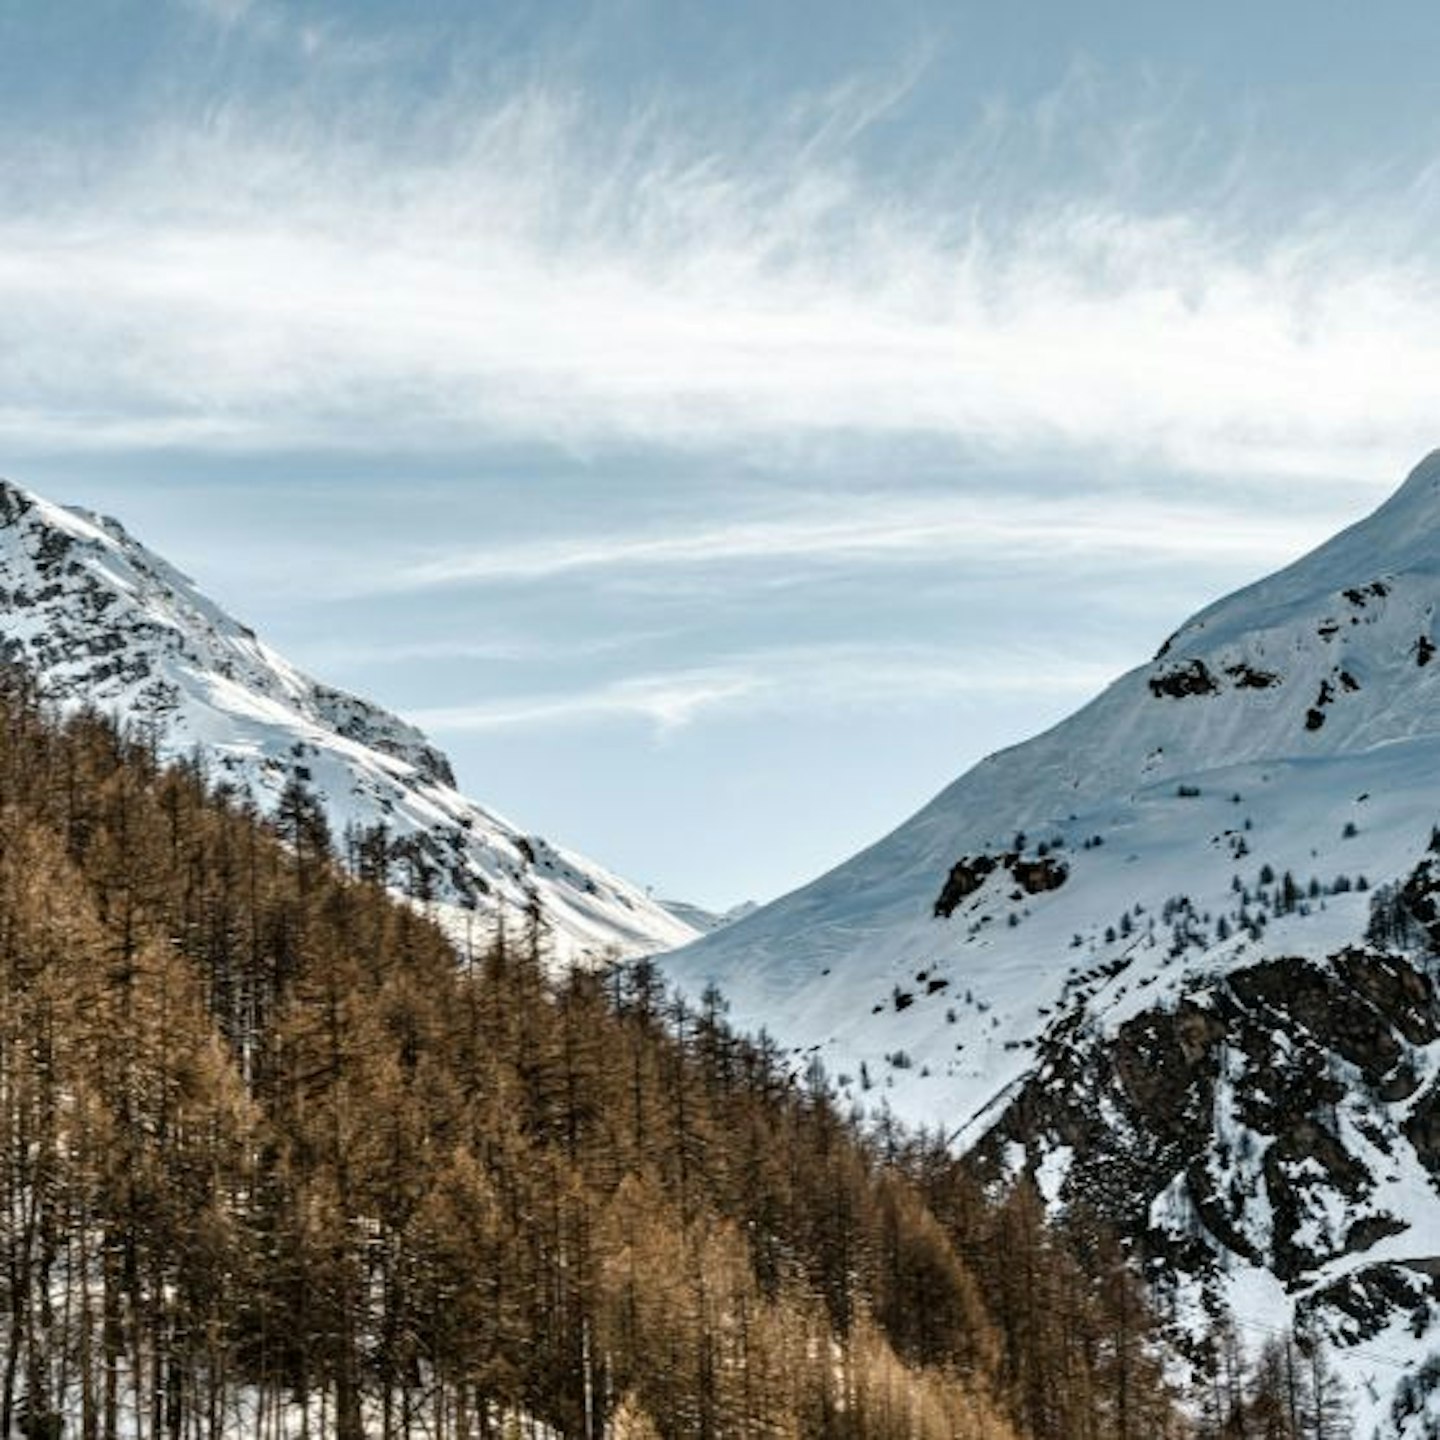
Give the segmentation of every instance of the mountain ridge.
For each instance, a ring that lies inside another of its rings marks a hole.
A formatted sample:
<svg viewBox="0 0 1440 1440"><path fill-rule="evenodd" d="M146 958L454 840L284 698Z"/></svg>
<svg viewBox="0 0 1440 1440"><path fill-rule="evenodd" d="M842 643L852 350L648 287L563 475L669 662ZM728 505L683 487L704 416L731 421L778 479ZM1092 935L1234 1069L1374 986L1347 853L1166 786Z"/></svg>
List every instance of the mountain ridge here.
<svg viewBox="0 0 1440 1440"><path fill-rule="evenodd" d="M90 703L150 732L162 753L180 759L198 752L217 780L250 791L262 809L273 809L287 783L298 781L317 790L337 838L385 826L387 851L379 865L390 885L424 900L457 939L481 941L503 915L518 928L539 908L558 964L648 953L692 939L697 930L634 886L584 858L531 834L459 793L449 759L415 727L370 702L305 675L197 589L187 576L136 541L119 521L79 507L61 507L8 481L0 481L0 658L34 674L49 699L63 708Z"/></svg>
<svg viewBox="0 0 1440 1440"><path fill-rule="evenodd" d="M1032 861L1059 839L1069 884L1033 901L1037 908L1069 908L1090 871L1110 863L1109 845L1134 835L1164 799L1203 803L1174 806L1182 833L1152 837L1182 844L1201 816L1216 826L1199 843L1222 854L1227 885L1240 849L1256 851L1254 806L1262 804L1274 824L1276 787L1305 790L1310 812L1320 803L1311 790L1333 791L1334 832L1322 845L1281 842L1287 867L1318 870L1321 859L1397 873L1421 852L1429 832L1428 807L1393 796L1397 814L1383 828L1405 832L1397 844L1376 845L1373 823L1360 832L1355 806L1371 803L1368 785L1311 787L1306 778L1331 755L1356 756L1357 773L1381 778L1389 768L1382 745L1414 742L1427 752L1438 730L1426 718L1440 699L1440 665L1429 664L1426 647L1440 595L1440 579L1411 563L1397 579L1354 548L1380 518L1386 531L1401 528L1414 499L1440 496L1440 456L1434 456L1375 514L1285 569L1200 611L1176 631L1155 658L1127 672L1064 722L983 760L894 830L825 875L666 960L676 978L719 982L743 956L754 957L756 972L784 953L777 980L806 971L813 959L831 965L878 941L906 963L957 950L954 921L937 923L933 911L954 865L965 858L1027 850ZM1231 611L1260 602L1271 612L1262 628L1235 632ZM1208 774L1211 795L1182 795ZM1344 574L1316 579L1339 555ZM1275 596L1277 584L1301 590L1300 600ZM984 949L1007 948L988 936Z"/></svg>
<svg viewBox="0 0 1440 1440"><path fill-rule="evenodd" d="M1112 1217L1138 1251L1167 1265L1179 1312L1230 1313L1276 1330L1298 1321L1339 1349L1363 1434L1421 1436L1440 1423L1436 1387L1399 1399L1438 1347L1440 1252L1440 1048L1437 937L1412 915L1440 808L1440 676L1435 629L1440 600L1440 454L1431 454L1379 509L1289 566L1201 609L1140 664L1059 725L981 761L890 834L810 884L661 961L668 976L691 995L718 984L740 1029L766 1026L799 1068L821 1061L848 1102L938 1130L998 1178L1030 1173L1053 1207L1090 1203L1123 1173ZM1406 975L1422 1025L1363 988L1389 967ZM1146 1077L1160 1053L1179 1056L1168 1072L1188 1108L1183 1130ZM1347 1027L1372 1028L1384 1060L1356 1058ZM1397 1372L1372 1361L1376 1344L1404 1352ZM1331 998L1296 1011L1290 992ZM1346 1288L1363 1280L1371 1299L1363 1306Z"/></svg>

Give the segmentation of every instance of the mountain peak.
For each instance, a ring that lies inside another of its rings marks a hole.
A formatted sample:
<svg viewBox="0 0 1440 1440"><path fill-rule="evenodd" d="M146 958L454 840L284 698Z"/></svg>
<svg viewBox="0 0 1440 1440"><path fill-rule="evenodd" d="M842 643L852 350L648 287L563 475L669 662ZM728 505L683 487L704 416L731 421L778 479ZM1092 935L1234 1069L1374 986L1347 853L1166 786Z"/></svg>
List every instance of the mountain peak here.
<svg viewBox="0 0 1440 1440"><path fill-rule="evenodd" d="M92 703L148 730L164 754L178 758L199 752L218 780L248 791L268 810L292 778L309 784L326 806L336 835L384 834L383 872L395 883L429 900L457 933L476 940L501 915L521 922L539 907L560 961L646 952L686 942L696 932L637 888L584 859L523 831L458 793L449 759L416 728L372 703L307 677L200 592L186 576L132 538L118 521L81 508L58 506L8 481L0 481L0 658L34 672L47 696L62 707Z"/></svg>
<svg viewBox="0 0 1440 1440"><path fill-rule="evenodd" d="M1440 448L1432 451L1415 466L1402 484L1388 502L1387 506L1424 508L1433 518L1440 518Z"/></svg>
<svg viewBox="0 0 1440 1440"><path fill-rule="evenodd" d="M766 1027L801 1065L822 1060L844 1100L934 1128L998 1166L1027 1167L1049 1202L1096 1204L1148 1254L1174 1256L1179 1294L1279 1326L1297 1319L1342 1345L1381 1335L1421 1359L1405 1317L1440 1312L1440 1287L1406 1266L1438 1253L1440 1010L1429 931L1440 893L1422 866L1440 809L1440 453L1434 454L1377 511L1292 565L1201 610L1142 664L1052 730L979 763L898 829L826 876L664 960L668 975L691 994L718 983L740 1028ZM1344 1363L1377 1420L1396 1374L1373 1379L1359 1350Z"/></svg>
<svg viewBox="0 0 1440 1440"><path fill-rule="evenodd" d="M980 762L897 830L817 881L663 960L670 978L692 995L719 984L737 1028L767 1028L800 1068L822 1060L843 1101L929 1127L1002 1174L1029 1173L1049 1204L1094 1207L1167 1275L1179 1311L1299 1328L1336 1346L1369 1434L1418 1436L1419 1411L1440 1421L1440 1389L1420 1375L1440 1290L1440 994L1432 928L1440 900L1430 847L1440 803L1440 454L1429 456L1378 511L1280 572L1214 603L1179 628L1159 651L1051 731ZM1404 1366L1416 1386L1392 1429L1390 1401ZM1376 1374L1376 1347L1409 1357Z"/></svg>
<svg viewBox="0 0 1440 1440"><path fill-rule="evenodd" d="M11 528L26 524L62 534L72 540L97 544L104 543L106 536L120 542L133 543L119 522L110 517L103 517L82 507L57 505L7 479L0 477L0 528Z"/></svg>
<svg viewBox="0 0 1440 1440"><path fill-rule="evenodd" d="M1435 452L1376 512L1288 567L1209 606L1180 626L1159 651L1054 729L981 762L890 835L824 877L706 939L667 963L682 982L740 988L736 1019L771 1025L794 1004L795 1035L830 1050L851 1075L923 1040L930 1073L894 1075L889 1100L915 1121L966 1120L1024 1068L1024 1045L1040 1033L1063 988L1072 938L1080 936L1079 957L1105 967L1127 950L1117 927L1121 910L1138 903L1148 912L1185 893L1212 913L1211 945L1187 949L1220 960L1235 948L1214 947L1214 917L1231 912L1232 880L1252 853L1306 878L1342 871L1395 872L1427 839L1434 805L1414 792L1413 775L1440 773L1440 452ZM888 971L966 976L972 991L996 990L984 1013L926 1032L921 1006L893 1012L885 986L868 978ZM1038 844L1066 856L1068 882L1053 894L1028 895L1003 858L1033 864ZM956 864L994 864L990 877L949 921L936 921L934 909ZM877 992L842 1016L816 998L832 988L838 1005L856 975ZM1364 932L1364 907L1341 902L1326 910L1345 912L1354 937ZM1364 818L1366 840L1341 845L1341 833ZM1002 1001L1013 968L1032 980ZM1036 971L1037 942L1056 969ZM751 1016L745 998L751 984L760 998Z"/></svg>

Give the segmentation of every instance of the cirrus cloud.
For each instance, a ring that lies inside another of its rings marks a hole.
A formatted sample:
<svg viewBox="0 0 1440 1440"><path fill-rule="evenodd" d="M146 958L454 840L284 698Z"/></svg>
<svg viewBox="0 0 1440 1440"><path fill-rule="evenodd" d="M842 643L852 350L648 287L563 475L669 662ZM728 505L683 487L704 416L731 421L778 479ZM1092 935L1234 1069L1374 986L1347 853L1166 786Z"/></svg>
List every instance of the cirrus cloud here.
<svg viewBox="0 0 1440 1440"><path fill-rule="evenodd" d="M662 738L714 713L746 715L786 713L802 706L813 713L838 709L868 709L892 713L899 707L944 700L956 705L982 705L999 697L1034 696L1079 698L1115 676L1114 661L1073 657L1059 664L1052 654L1012 647L957 659L955 653L930 646L826 644L800 647L775 646L718 658L707 664L629 676L579 688L411 711L410 720L439 735L637 719L650 723Z"/></svg>
<svg viewBox="0 0 1440 1440"><path fill-rule="evenodd" d="M394 141L382 101L349 128L327 128L303 108L267 118L233 102L198 130L159 125L112 156L104 182L66 185L64 157L45 157L52 183L28 188L29 204L0 220L0 432L11 448L348 449L543 444L584 452L613 445L745 453L757 447L914 436L998 456L1078 450L1214 473L1379 478L1428 446L1439 373L1440 256L1415 224L1401 234L1312 214L1260 232L1197 207L1152 213L1105 194L990 206L985 188L904 193L848 160L843 148L906 88L861 87L755 147L725 134L687 133L685 115L656 105L603 129L578 91L529 81L495 101L453 104L421 134ZM23 146L5 164L14 179L40 164Z"/></svg>

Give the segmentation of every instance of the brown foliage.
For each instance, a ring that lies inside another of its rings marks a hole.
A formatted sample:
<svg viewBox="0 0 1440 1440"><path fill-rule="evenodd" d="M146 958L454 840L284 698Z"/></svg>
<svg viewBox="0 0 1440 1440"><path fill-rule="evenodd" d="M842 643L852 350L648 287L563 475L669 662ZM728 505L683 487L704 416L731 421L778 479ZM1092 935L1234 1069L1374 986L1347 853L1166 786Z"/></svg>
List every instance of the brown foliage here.
<svg viewBox="0 0 1440 1440"><path fill-rule="evenodd" d="M1071 1384L1075 1339L1063 1362L1028 1358L1052 1285L1083 1282L1047 1273L1053 1243L1035 1215L1013 1216L961 1191L912 1155L896 1166L836 1115L821 1077L797 1084L768 1044L733 1037L713 996L695 1013L666 997L649 967L550 981L533 951L501 946L465 962L421 915L338 870L304 787L292 786L274 826L262 825L240 796L211 794L197 766L166 768L93 714L56 726L13 678L0 702L0 1203L4 1309L0 1316L0 1431L60 1414L86 1440L254 1432L269 1435L302 1414L327 1434L497 1435L524 1416L571 1436L1011 1437L1091 1414L1068 1435L1105 1434L1096 1367ZM1011 1262L987 1266L964 1246L1003 1233ZM1022 1268L1036 1293L1011 1294Z"/></svg>

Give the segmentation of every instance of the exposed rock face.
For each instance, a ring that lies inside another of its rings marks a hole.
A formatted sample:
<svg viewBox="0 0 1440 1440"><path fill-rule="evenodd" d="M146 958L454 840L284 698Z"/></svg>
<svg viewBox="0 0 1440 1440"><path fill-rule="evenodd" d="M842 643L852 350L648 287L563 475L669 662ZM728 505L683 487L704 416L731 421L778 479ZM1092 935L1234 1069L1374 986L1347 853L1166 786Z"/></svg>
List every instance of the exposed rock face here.
<svg viewBox="0 0 1440 1440"><path fill-rule="evenodd" d="M1151 677L1148 682L1152 695L1156 697L1184 698L1192 696L1211 695L1218 693L1221 687L1204 662L1198 659L1192 659L1184 663L1162 670Z"/></svg>
<svg viewBox="0 0 1440 1440"><path fill-rule="evenodd" d="M196 590L188 579L135 541L115 519L60 507L0 481L0 658L34 672L48 697L62 707L92 703L147 731L164 753L182 758L198 751L217 779L248 791L267 809L293 778L312 786L325 805L338 843L352 830L384 828L383 856L370 844L367 854L394 885L433 903L458 933L480 941L497 917L508 914L519 928L538 906L561 960L647 952L683 943L697 933L638 889L592 863L524 833L457 793L449 760L420 731L374 704L304 676Z"/></svg>
<svg viewBox="0 0 1440 1440"><path fill-rule="evenodd" d="M1032 860L1027 860L1017 857L1009 867L1016 881L1027 895L1036 895L1059 889L1068 877L1068 867L1047 856Z"/></svg>
<svg viewBox="0 0 1440 1440"><path fill-rule="evenodd" d="M1067 1185L1075 1196L1102 1193L1119 1144L1131 1179L1106 1207L1138 1231L1145 1229L1151 1204L1181 1172L1196 1180L1211 1157L1218 1086L1229 1086L1239 1128L1265 1139L1266 1189L1277 1216L1269 1238L1285 1279L1344 1251L1344 1236L1330 1237L1339 1250L1295 1242L1301 1217L1285 1179L1287 1169L1313 1162L1322 1180L1356 1202L1371 1190L1362 1165L1337 1136L1336 1106L1363 1103L1372 1144L1393 1144L1403 1133L1423 1167L1440 1167L1440 1136L1415 1123L1410 1100L1425 1069L1421 1055L1440 1038L1440 1006L1431 977L1404 958L1351 949L1324 966L1298 959L1272 960L1232 972L1167 1009L1146 1010L1109 1037L1059 1025L1039 1046L1039 1067L991 1135L991 1142L1051 1136L1077 1150ZM1228 1198L1203 1181L1191 1186L1191 1198L1228 1230ZM1148 1137L1138 1160L1130 1138ZM1237 1240L1240 1253L1252 1250L1249 1241ZM1430 1105L1431 1089L1414 1110Z"/></svg>
<svg viewBox="0 0 1440 1440"><path fill-rule="evenodd" d="M1357 1368L1377 1338L1403 1334L1417 1358L1440 1347L1440 963L1428 947L1406 953L1371 944L1347 947L1325 961L1281 956L1191 982L1178 1002L1142 1011L1110 1030L1078 1010L1054 1023L1037 1047L1035 1067L973 1153L983 1168L1013 1170L1016 1155L1048 1184L1052 1204L1098 1212L1130 1238L1162 1290L1176 1296L1178 1318L1221 1315L1232 1301L1237 1269L1261 1275L1301 1332L1356 1351ZM1440 864L1432 855L1374 907L1434 905ZM1420 1419L1396 1420L1379 1407L1380 1434L1422 1434Z"/></svg>
<svg viewBox="0 0 1440 1440"><path fill-rule="evenodd" d="M395 718L371 704L348 693L315 683L312 693L317 712L337 733L364 746L412 764L422 778L438 785L454 789L456 780L448 757L415 729L402 723L397 726Z"/></svg>
<svg viewBox="0 0 1440 1440"><path fill-rule="evenodd" d="M1236 688L1261 690L1271 688L1281 683L1279 675L1272 671L1264 670L1244 662L1240 662L1226 667L1226 672L1233 680Z"/></svg>
<svg viewBox="0 0 1440 1440"><path fill-rule="evenodd" d="M954 864L934 905L934 914L940 918L949 918L961 901L978 891L990 874L994 872L1000 862L995 857L982 855L974 858L963 858Z"/></svg>
<svg viewBox="0 0 1440 1440"><path fill-rule="evenodd" d="M1049 856L1026 858L1013 851L1000 856L984 855L973 857L964 857L953 866L934 905L934 915L939 918L949 918L961 901L976 893L990 876L1003 870L1025 894L1036 895L1057 889L1065 883L1069 867Z"/></svg>
<svg viewBox="0 0 1440 1440"><path fill-rule="evenodd" d="M1440 953L1440 854L1435 853L1440 836L1432 835L1431 852L1403 882L1393 902L1388 894L1378 897L1372 918L1372 933L1378 932L1377 938L1423 943L1436 953ZM1387 922L1392 926L1392 934L1388 938L1385 929ZM1398 928L1399 934L1393 934L1393 928Z"/></svg>

